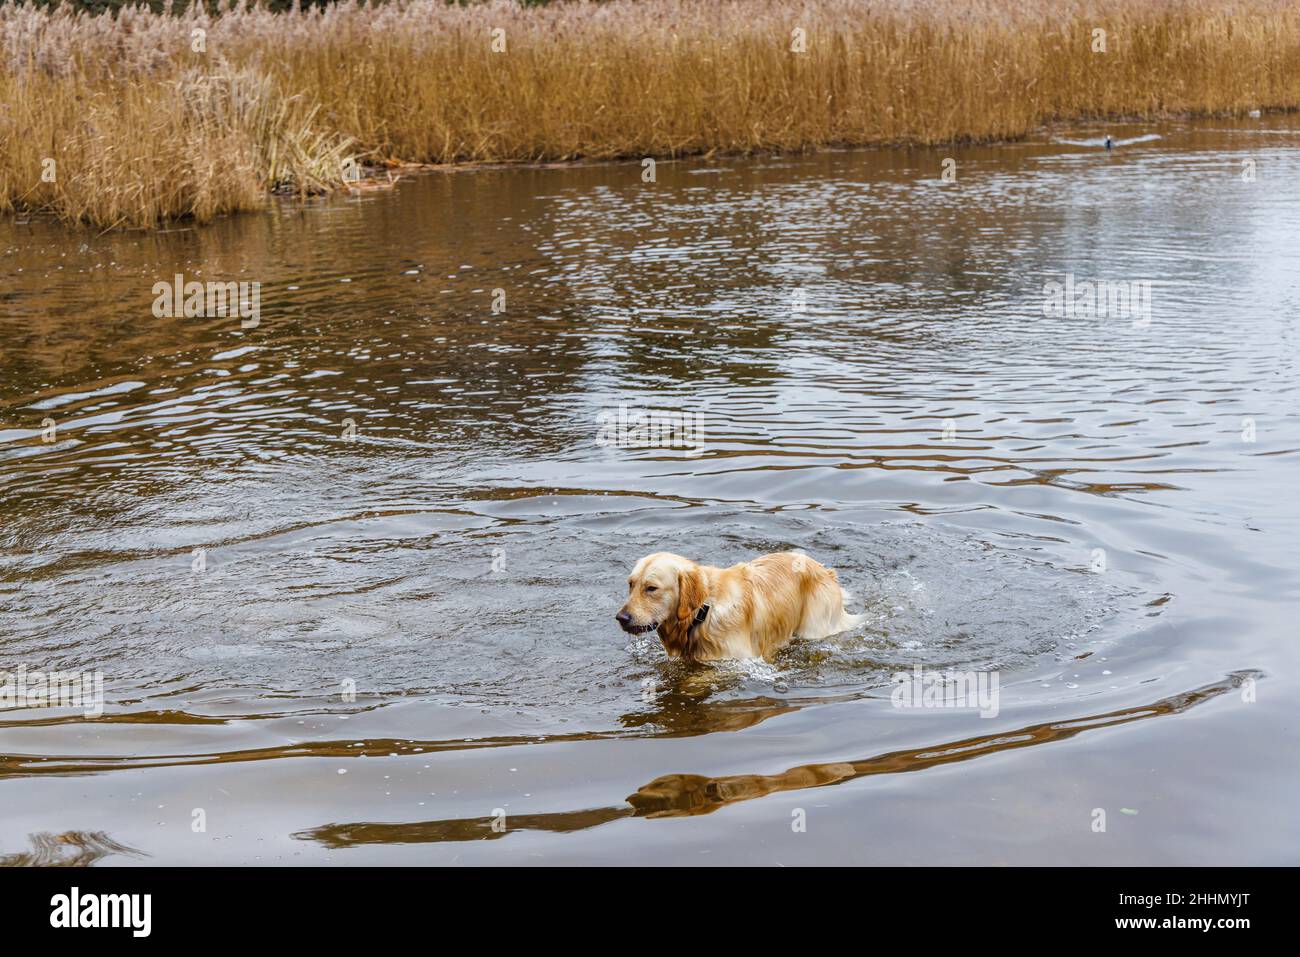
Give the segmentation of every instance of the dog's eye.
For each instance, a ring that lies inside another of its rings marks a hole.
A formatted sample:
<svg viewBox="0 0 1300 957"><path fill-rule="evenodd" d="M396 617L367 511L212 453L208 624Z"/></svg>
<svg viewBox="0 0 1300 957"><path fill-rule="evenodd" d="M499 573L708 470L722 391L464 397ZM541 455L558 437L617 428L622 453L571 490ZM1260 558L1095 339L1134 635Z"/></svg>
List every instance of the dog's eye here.
<svg viewBox="0 0 1300 957"><path fill-rule="evenodd" d="M645 587L645 591L649 592L653 592L657 590L657 586L649 585L647 584Z"/></svg>

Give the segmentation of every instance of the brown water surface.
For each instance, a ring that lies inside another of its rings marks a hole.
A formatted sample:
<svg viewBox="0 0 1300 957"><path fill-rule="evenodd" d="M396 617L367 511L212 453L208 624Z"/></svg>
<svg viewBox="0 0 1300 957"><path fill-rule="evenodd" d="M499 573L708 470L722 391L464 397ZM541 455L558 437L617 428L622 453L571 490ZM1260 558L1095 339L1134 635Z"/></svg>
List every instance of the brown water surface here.
<svg viewBox="0 0 1300 957"><path fill-rule="evenodd" d="M98 234L40 222L0 224L0 670L102 672L104 714L57 706L0 709L0 862L45 863L1299 863L1298 671L1300 130L1292 117L1117 130L1112 154L1089 129L998 147L661 162L650 184L638 164L424 174L382 191L155 233ZM612 622L635 558L665 547L717 565L795 547L838 569L867 625L819 643L797 642L775 661L689 667L666 660L656 638L628 640ZM186 279L261 282L261 321L153 315L154 282ZM918 667L998 676L998 711L894 707L891 676ZM1044 283L1151 281L1150 320L1043 315ZM699 415L700 450L602 445L600 419L621 406ZM941 181L944 157L956 159L957 182Z"/></svg>

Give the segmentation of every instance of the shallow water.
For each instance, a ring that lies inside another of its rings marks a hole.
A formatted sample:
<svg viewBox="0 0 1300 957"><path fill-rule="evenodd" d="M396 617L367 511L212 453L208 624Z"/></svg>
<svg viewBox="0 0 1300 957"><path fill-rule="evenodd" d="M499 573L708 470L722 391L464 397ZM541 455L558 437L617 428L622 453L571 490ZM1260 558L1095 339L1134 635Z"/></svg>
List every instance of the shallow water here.
<svg viewBox="0 0 1300 957"><path fill-rule="evenodd" d="M39 222L0 224L0 670L101 672L105 714L33 706L0 711L0 861L68 863L1296 863L1297 530L1300 130L1291 117L1058 133L999 147L661 162L651 184L637 164L419 174L386 191L277 208L199 228L101 235ZM685 666L614 626L627 571L640 554L667 548L716 565L794 547L837 569L866 625L818 643L797 641L774 661ZM152 286L180 272L190 279L261 282L260 325L225 317L156 318ZM1044 283L1151 280L1149 317L1045 316ZM997 709L896 707L892 676L915 669L997 676ZM602 442L601 423L621 406L699 416L690 447L621 448Z"/></svg>

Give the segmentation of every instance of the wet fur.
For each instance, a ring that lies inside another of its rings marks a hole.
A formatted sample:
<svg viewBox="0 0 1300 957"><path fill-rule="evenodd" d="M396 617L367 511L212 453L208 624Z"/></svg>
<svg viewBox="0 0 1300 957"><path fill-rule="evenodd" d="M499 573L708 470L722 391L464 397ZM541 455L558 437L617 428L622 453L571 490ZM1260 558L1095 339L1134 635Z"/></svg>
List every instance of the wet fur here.
<svg viewBox="0 0 1300 957"><path fill-rule="evenodd" d="M862 619L843 610L848 597L839 585L836 573L803 554L788 552L771 554L724 569L696 563L674 553L660 552L639 560L629 579L629 597L620 614L627 613L633 628L654 624L669 656L701 661L735 658L770 658L795 636L815 641L857 626ZM703 623L692 628L697 611L706 603L711 607ZM647 583L655 589L647 593Z"/></svg>

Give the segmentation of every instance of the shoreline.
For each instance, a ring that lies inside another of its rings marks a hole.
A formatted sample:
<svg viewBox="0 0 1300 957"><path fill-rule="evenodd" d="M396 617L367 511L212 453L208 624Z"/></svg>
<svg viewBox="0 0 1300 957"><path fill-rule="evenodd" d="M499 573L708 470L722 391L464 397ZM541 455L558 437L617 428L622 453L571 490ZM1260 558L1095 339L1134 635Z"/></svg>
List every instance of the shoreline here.
<svg viewBox="0 0 1300 957"><path fill-rule="evenodd" d="M1121 116L1104 118L1088 117L1075 120L1058 120L1022 134L994 139L970 139L936 143L920 143L907 141L827 144L800 150L709 151L670 156L579 157L565 160L531 161L471 161L452 163L397 162L377 167L363 167L364 174L359 181L342 184L304 197L291 190L268 189L268 197L284 201L319 200L350 193L356 194L394 188L409 176L432 173L447 174L581 168L639 164L643 159L652 158L658 163L674 163L713 159L750 159L785 155L810 156L823 153L886 150L941 149L945 147L993 147L1025 142L1036 137L1100 124L1125 125L1189 122L1205 119L1239 119L1300 114L1300 107L1267 107L1256 111L1259 115L1233 111L1175 111L1156 117ZM149 225L105 228L90 223L62 220L51 210L8 211L0 214L14 225L23 226L38 221L59 225L71 229L83 229L98 234L119 229L127 231L159 231L208 225L230 216L268 212L268 207L234 210L212 220L200 222L191 217L181 217Z"/></svg>
<svg viewBox="0 0 1300 957"><path fill-rule="evenodd" d="M518 169L561 169L578 167L634 164L648 158L660 163L719 158L747 158L795 155L807 156L827 152L844 152L862 150L940 149L946 147L996 146L1022 142L1048 132L1075 129L1089 125L1113 124L1117 126L1147 123L1154 124L1211 119L1259 118L1300 113L1300 105L1257 108L1251 111L1175 111L1153 116L1126 115L1055 120L1021 134L988 139L978 138L956 139L937 142L920 142L907 140L827 143L801 150L756 149L745 151L726 151L718 150L671 155L645 155L631 154L612 157L576 157L572 159L540 161L517 160L440 163L401 162L385 168L418 172L439 172L500 171Z"/></svg>
<svg viewBox="0 0 1300 957"><path fill-rule="evenodd" d="M0 76L0 213L53 216L107 230L195 222L265 207L272 194L318 195L341 190L385 188L405 170L459 171L856 149L960 146L1014 142L1055 127L1293 111L1300 107L1300 9L1277 0L1080 0L1062 8L1046 0L992 0L970 11L936 0L907 0L885 11L861 0L623 0L524 7L501 1L451 8L435 0L398 0L374 9L349 1L312 14L255 10L173 16L137 9L95 16L0 6L0 48L12 53Z"/></svg>

